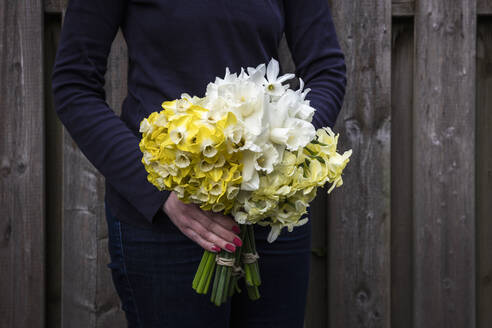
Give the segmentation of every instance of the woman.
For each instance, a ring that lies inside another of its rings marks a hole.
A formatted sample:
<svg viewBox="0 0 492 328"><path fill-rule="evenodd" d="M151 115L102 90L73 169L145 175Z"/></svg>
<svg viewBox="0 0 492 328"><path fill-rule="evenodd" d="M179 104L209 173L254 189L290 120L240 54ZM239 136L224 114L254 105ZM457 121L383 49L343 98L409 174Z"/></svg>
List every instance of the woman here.
<svg viewBox="0 0 492 328"><path fill-rule="evenodd" d="M317 111L313 120L314 127L333 126L342 104L345 88L345 66L326 0L256 0L244 1L222 0L205 1L197 0L71 0L67 9L53 75L53 89L58 116L82 151L106 179L106 209L113 280L130 327L302 327L303 323L309 272L310 242L310 223L298 228L290 233L283 232L274 244L266 244L267 228L255 227L262 279L260 301L250 301L245 292L236 295L222 307L215 307L206 296L196 294L190 286L204 248L213 251L224 249L233 253L241 243L238 226L231 217L202 211L197 206L181 203L174 193L161 192L148 182L138 146L140 121L154 111L160 110L162 101L176 99L184 92L202 97L207 83L224 74L225 66L236 72L241 68L269 62L270 58L278 58L278 45L284 31L296 66L296 72L312 90L307 97ZM122 28L128 47L128 94L123 104L121 118L115 115L105 102L104 78L109 50L118 28Z"/></svg>

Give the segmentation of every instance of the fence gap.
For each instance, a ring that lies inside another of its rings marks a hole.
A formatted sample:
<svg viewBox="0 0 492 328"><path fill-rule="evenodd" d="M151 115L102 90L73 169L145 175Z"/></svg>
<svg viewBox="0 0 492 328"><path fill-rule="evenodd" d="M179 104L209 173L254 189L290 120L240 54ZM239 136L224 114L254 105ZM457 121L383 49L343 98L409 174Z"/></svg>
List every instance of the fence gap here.
<svg viewBox="0 0 492 328"><path fill-rule="evenodd" d="M492 192L492 79L492 17L483 17L478 21L477 50L477 127L476 133L477 149L476 165L477 221L477 254L476 258L477 264L477 328L487 328L491 326L492 320L492 258L491 254L492 246L492 204L491 200Z"/></svg>
<svg viewBox="0 0 492 328"><path fill-rule="evenodd" d="M392 102L391 167L391 297L392 327L407 328L413 328L412 316L413 310L413 268L412 264L413 254L412 234L413 228L413 219L412 198L414 191L412 184L412 146L413 126L412 122L413 102L413 78L414 26L413 17L405 18L398 17L393 19L392 40L392 82L391 94Z"/></svg>
<svg viewBox="0 0 492 328"><path fill-rule="evenodd" d="M61 28L61 14L44 14L44 83L45 95L44 99L45 117L45 172L46 182L45 186L46 202L46 302L47 306L46 321L46 327L59 328L61 323L61 259L62 249L61 245L62 229L62 204L63 200L62 179L62 126L55 112L51 84L51 76Z"/></svg>

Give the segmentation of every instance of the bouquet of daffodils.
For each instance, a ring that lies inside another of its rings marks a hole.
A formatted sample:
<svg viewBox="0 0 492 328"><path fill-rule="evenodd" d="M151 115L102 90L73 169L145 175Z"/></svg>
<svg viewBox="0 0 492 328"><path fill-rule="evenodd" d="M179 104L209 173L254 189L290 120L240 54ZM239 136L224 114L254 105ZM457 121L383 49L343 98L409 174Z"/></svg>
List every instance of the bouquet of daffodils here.
<svg viewBox="0 0 492 328"><path fill-rule="evenodd" d="M243 244L234 254L223 251L216 253L205 251L192 284L194 289L201 294L207 294L214 275L211 299L216 305L222 304L236 291L240 291L237 284L240 278L244 277L250 299L259 299L260 276L252 224L271 226L268 241L273 242L284 228L290 230L307 222L307 218L302 218L316 194L317 188L330 183L329 192L343 183L342 172L349 160L351 149L341 154L337 152L338 135L334 134L330 128L315 129L311 122L315 110L305 98L310 89L304 90L304 83L300 78L300 90L292 90L282 82L294 78L294 74L279 76L279 64L273 58L268 65L262 64L255 68L249 67L238 74L231 74L227 68L224 78L216 78L215 83L209 83L204 98L182 94L180 99L164 102L162 111L153 113L140 123L142 160L148 173L148 181L160 189L174 191L183 202L199 204L202 209L232 215L240 225Z"/></svg>

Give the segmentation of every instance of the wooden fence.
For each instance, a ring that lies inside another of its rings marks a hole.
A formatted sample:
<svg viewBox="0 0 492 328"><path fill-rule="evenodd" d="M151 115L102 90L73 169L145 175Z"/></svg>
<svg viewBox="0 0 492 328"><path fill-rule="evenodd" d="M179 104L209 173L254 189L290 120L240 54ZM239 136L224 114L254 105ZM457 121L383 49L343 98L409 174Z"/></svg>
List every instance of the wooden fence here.
<svg viewBox="0 0 492 328"><path fill-rule="evenodd" d="M331 0L330 4L347 62L349 83L344 106L337 123L343 149L354 148L354 155L345 176L345 186L330 196L320 195L313 205L314 215L312 272L305 327L435 327L484 328L492 325L492 0ZM124 320L110 278L103 199L103 179L81 153L60 124L53 110L50 78L66 0L5 0L0 2L0 256L0 327L124 327ZM126 91L126 50L123 38L119 34L113 45L107 76L107 101L114 110L119 110ZM282 65L292 70L293 66L284 42Z"/></svg>

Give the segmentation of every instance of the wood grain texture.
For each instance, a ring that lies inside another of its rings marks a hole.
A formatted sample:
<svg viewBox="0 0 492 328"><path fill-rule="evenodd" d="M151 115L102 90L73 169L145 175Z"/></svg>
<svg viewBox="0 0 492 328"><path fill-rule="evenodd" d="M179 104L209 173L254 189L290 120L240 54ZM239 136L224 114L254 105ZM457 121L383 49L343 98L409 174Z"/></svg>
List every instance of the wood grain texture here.
<svg viewBox="0 0 492 328"><path fill-rule="evenodd" d="M63 264L62 327L84 328L89 327L122 327L126 324L111 278L111 273L108 267L109 257L107 246L107 230L104 206L104 179L97 170L83 155L67 133L65 133L64 142L64 192L63 211L64 215L63 234ZM119 34L114 41L108 63L108 70L106 76L106 89L108 105L117 112L120 112L121 104L126 93L126 81L127 55L123 37Z"/></svg>
<svg viewBox="0 0 492 328"><path fill-rule="evenodd" d="M2 292L0 299L0 320L2 327L43 327L45 314L44 281L45 283L44 256L45 231L44 210L44 154L43 139L44 135L43 102L43 50L42 19L42 6L39 0L24 1L0 1L0 92L0 273L0 288Z"/></svg>
<svg viewBox="0 0 492 328"><path fill-rule="evenodd" d="M480 15L488 15L488 16L492 15L492 1L490 0L477 0L477 10Z"/></svg>
<svg viewBox="0 0 492 328"><path fill-rule="evenodd" d="M447 0L429 0L416 2L415 30L416 46L414 96L414 144L413 178L414 192L414 256L415 266L414 327L475 327L475 214L474 169L475 147L474 143L475 105L476 1Z"/></svg>
<svg viewBox="0 0 492 328"><path fill-rule="evenodd" d="M340 149L353 148L353 155L344 175L344 186L334 191L330 198L329 243L329 319L330 327L390 327L390 185L391 53L391 1L357 1L333 0L332 5L337 31L341 45L346 57L348 84L344 107L338 119L335 131L340 133Z"/></svg>
<svg viewBox="0 0 492 328"><path fill-rule="evenodd" d="M492 204L491 200L492 190L492 75L492 18L480 20L478 25L477 56L477 132L476 136L477 144L477 180L476 184L477 198L477 261L477 328L483 328L492 327L492 257L491 253L492 247Z"/></svg>
<svg viewBox="0 0 492 328"><path fill-rule="evenodd" d="M413 328L413 214L412 157L413 126L412 122L413 100L413 63L414 43L413 32L414 28L412 19L400 19L394 22L392 32L392 77L391 94L392 102L391 127L392 131L391 138L391 311L392 327Z"/></svg>
<svg viewBox="0 0 492 328"><path fill-rule="evenodd" d="M392 3L392 13L394 17L405 17L412 16L414 15L415 7L415 0L393 0Z"/></svg>
<svg viewBox="0 0 492 328"><path fill-rule="evenodd" d="M61 14L65 9L67 5L68 1L69 0L45 0L43 1L44 7L44 11L47 13L52 13Z"/></svg>

